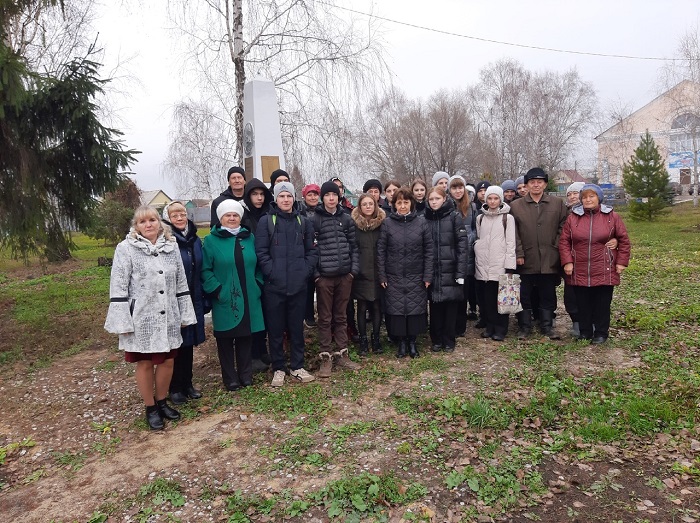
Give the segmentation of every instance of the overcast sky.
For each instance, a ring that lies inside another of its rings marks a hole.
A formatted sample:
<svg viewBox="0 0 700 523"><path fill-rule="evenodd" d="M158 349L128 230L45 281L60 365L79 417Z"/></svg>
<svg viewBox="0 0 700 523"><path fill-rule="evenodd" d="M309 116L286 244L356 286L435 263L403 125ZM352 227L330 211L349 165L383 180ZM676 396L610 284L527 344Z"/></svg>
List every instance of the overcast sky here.
<svg viewBox="0 0 700 523"><path fill-rule="evenodd" d="M591 0L581 2L530 0L433 0L426 2L407 0L339 0L341 4L360 12L372 12L381 17L451 33L523 45L593 53L668 58L673 57L679 37L688 29L700 25L700 2L696 0ZM562 72L575 66L583 79L592 83L603 107L619 101L637 110L659 93L659 71L663 61L599 57L531 49L485 42L383 21L381 25L395 84L412 97L427 97L439 89L461 88L478 82L479 69L502 58L514 58L532 71L551 70ZM180 81L181 55L175 34L169 27L162 1L130 7L106 5L97 24L101 43L106 48L108 68L118 57L131 59L127 69L141 84L129 83L130 98L118 102L119 127L124 131L127 145L142 152L134 169L138 185L144 190L161 188L172 197L176 197L173 184L161 175L167 144L172 105L186 95Z"/></svg>

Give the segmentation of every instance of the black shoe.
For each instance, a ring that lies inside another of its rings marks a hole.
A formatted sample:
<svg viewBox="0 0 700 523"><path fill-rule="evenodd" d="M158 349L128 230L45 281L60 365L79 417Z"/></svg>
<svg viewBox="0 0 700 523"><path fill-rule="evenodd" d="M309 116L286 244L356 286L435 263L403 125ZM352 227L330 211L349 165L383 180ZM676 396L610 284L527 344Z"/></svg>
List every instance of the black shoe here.
<svg viewBox="0 0 700 523"><path fill-rule="evenodd" d="M242 388L242 386L240 382L233 382L235 383L226 384L225 387L228 391L233 392L238 390Z"/></svg>
<svg viewBox="0 0 700 523"><path fill-rule="evenodd" d="M408 344L408 348L409 356L413 359L419 357L419 353L416 345L416 341L414 340L410 340Z"/></svg>
<svg viewBox="0 0 700 523"><path fill-rule="evenodd" d="M156 401L156 405L159 412L162 417L169 420L179 420L181 416L179 412L168 405L165 399Z"/></svg>
<svg viewBox="0 0 700 523"><path fill-rule="evenodd" d="M444 349L443 348L442 346L438 344L434 344L433 346L432 344L431 351L434 352L440 352Z"/></svg>
<svg viewBox="0 0 700 523"><path fill-rule="evenodd" d="M269 368L269 364L267 364L260 359L252 359L252 370L253 374L263 373L267 372L268 368Z"/></svg>
<svg viewBox="0 0 700 523"><path fill-rule="evenodd" d="M400 339L399 344L397 352L397 358L405 358L407 354L407 343L405 339Z"/></svg>
<svg viewBox="0 0 700 523"><path fill-rule="evenodd" d="M383 351L381 344L379 335L376 335L372 334L371 337L372 352L376 354L380 354L384 352Z"/></svg>
<svg viewBox="0 0 700 523"><path fill-rule="evenodd" d="M186 395L191 399L199 399L202 397L202 393L192 385L190 385L186 390Z"/></svg>
<svg viewBox="0 0 700 523"><path fill-rule="evenodd" d="M170 392L169 397L171 402L175 405L181 405L187 403L188 399L189 399L187 394L182 392Z"/></svg>
<svg viewBox="0 0 700 523"><path fill-rule="evenodd" d="M599 344L604 344L607 340L607 338L602 336L595 336L591 341L592 344L601 345Z"/></svg>
<svg viewBox="0 0 700 523"><path fill-rule="evenodd" d="M497 341L504 341L505 337L503 335L499 334L493 334L491 337L492 340Z"/></svg>
<svg viewBox="0 0 700 523"><path fill-rule="evenodd" d="M455 349L455 347L453 346L445 346L443 350L447 353L453 353Z"/></svg>
<svg viewBox="0 0 700 523"><path fill-rule="evenodd" d="M317 324L316 320L312 317L304 320L304 324L309 328L313 328L317 326Z"/></svg>
<svg viewBox="0 0 700 523"><path fill-rule="evenodd" d="M164 422L162 417L157 406L156 405L146 406L146 420L148 425L151 430L164 430Z"/></svg>
<svg viewBox="0 0 700 523"><path fill-rule="evenodd" d="M362 356L367 356L369 351L369 341L366 335L364 336L360 336L359 339L359 355Z"/></svg>
<svg viewBox="0 0 700 523"><path fill-rule="evenodd" d="M466 332L461 332L463 333L459 333L454 337L461 338L465 338L466 336Z"/></svg>
<svg viewBox="0 0 700 523"><path fill-rule="evenodd" d="M484 338L490 338L493 334L493 332L488 329L481 333L481 337Z"/></svg>
<svg viewBox="0 0 700 523"><path fill-rule="evenodd" d="M473 326L476 328L485 328L487 325L487 323L482 319L481 319Z"/></svg>

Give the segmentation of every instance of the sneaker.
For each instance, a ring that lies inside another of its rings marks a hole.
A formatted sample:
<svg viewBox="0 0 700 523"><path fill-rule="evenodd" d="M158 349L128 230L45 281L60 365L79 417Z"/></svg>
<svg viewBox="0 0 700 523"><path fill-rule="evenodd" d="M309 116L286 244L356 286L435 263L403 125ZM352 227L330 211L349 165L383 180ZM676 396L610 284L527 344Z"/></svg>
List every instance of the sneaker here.
<svg viewBox="0 0 700 523"><path fill-rule="evenodd" d="M271 386L275 387L279 387L283 386L285 378L285 372L282 370L278 370L274 372L273 379L272 378Z"/></svg>
<svg viewBox="0 0 700 523"><path fill-rule="evenodd" d="M312 317L313 318L308 318L304 320L304 323L307 328L313 328L317 326L317 324L316 320Z"/></svg>
<svg viewBox="0 0 700 523"><path fill-rule="evenodd" d="M306 371L303 367L299 369L290 371L290 375L303 383L311 382L315 380L315 377Z"/></svg>
<svg viewBox="0 0 700 523"><path fill-rule="evenodd" d="M325 351L318 354L321 361L319 370L317 374L319 378L327 378L331 376L332 372L333 360L331 354Z"/></svg>
<svg viewBox="0 0 700 523"><path fill-rule="evenodd" d="M338 352L334 352L333 356L337 358L336 361L336 365L341 368L344 368L350 370L357 370L361 368L361 365L352 361L349 357L348 349L343 349Z"/></svg>

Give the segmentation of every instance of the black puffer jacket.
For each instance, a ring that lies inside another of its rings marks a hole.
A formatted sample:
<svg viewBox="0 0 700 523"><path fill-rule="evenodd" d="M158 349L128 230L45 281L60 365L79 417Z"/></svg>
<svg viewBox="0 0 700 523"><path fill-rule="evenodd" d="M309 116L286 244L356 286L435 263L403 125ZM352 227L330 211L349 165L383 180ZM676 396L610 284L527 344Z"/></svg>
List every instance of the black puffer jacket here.
<svg viewBox="0 0 700 523"><path fill-rule="evenodd" d="M377 251L380 283L387 283L386 291L386 311L388 315L407 316L423 314L427 311L427 291L424 282L433 282L433 244L429 225L423 216L419 216L414 212L404 216L392 213L384 221L381 227Z"/></svg>
<svg viewBox="0 0 700 523"><path fill-rule="evenodd" d="M467 247L467 252L466 256L461 259L466 265L466 269L465 271L467 276L474 276L475 272L474 245L477 239L476 228L476 219L477 215L472 204L466 216L462 216L457 210L457 218L464 227L468 234Z"/></svg>
<svg viewBox="0 0 700 523"><path fill-rule="evenodd" d="M345 275L349 273L356 277L359 271L359 258L355 235L355 225L350 215L338 206L333 214L329 213L321 203L316 208L315 212L311 219L314 226L316 243L318 254L318 262L315 277L324 276L330 277Z"/></svg>
<svg viewBox="0 0 700 523"><path fill-rule="evenodd" d="M434 255L433 282L429 289L429 297L433 302L462 301L464 294L464 285L457 284L456 279L464 279L466 276L469 233L455 209L451 200L447 199L443 205L436 211L427 206L425 210L425 217L430 227L432 238Z"/></svg>

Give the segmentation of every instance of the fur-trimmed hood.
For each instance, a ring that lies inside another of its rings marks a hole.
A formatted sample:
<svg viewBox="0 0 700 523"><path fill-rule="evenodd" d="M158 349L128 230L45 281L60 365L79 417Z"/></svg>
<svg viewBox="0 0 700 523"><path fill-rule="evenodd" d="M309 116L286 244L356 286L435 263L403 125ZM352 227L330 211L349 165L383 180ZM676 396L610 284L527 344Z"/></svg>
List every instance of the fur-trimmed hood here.
<svg viewBox="0 0 700 523"><path fill-rule="evenodd" d="M380 208L378 210L377 217L369 220L363 215L361 214L359 206L352 210L351 216L355 223L358 229L364 231L374 230L381 226L382 223L386 217L386 214L384 210Z"/></svg>

